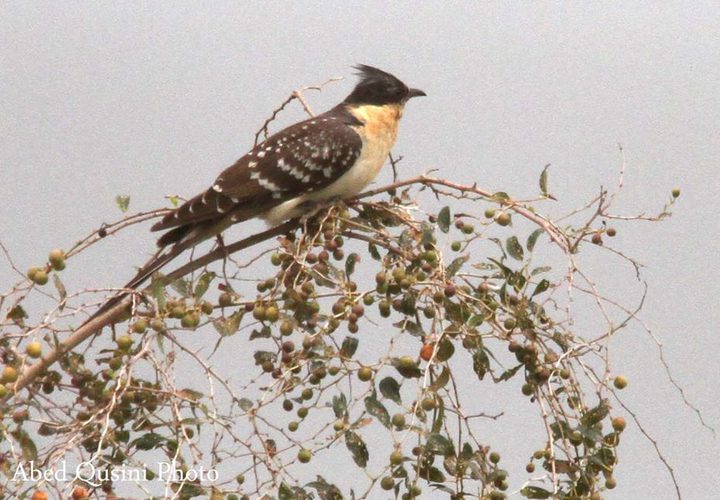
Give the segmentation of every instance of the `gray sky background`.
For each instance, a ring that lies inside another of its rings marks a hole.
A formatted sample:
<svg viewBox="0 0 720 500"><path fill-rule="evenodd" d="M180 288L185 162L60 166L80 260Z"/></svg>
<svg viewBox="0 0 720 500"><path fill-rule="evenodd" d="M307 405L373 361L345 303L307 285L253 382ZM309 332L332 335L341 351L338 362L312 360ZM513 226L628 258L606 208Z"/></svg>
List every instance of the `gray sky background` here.
<svg viewBox="0 0 720 500"><path fill-rule="evenodd" d="M395 153L406 157L399 168L402 178L437 167L446 178L520 196L536 194L541 166L551 162L550 185L564 210L577 206L616 181L620 160L617 144L623 143L627 157L626 186L618 205L627 212L653 211L662 206L674 186L683 189L673 217L664 223L623 225L613 245L643 262L650 291L642 317L661 341L677 380L713 427L720 422L718 307L718 165L720 158L720 7L715 2L493 2L362 2L242 2L4 2L0 9L0 236L21 268L41 263L50 248L69 245L102 222L118 218L114 195L130 194L134 211L162 206L165 193L192 195L208 186L219 172L249 149L258 126L293 89L341 75L349 79L307 96L315 110L324 110L346 95L353 83L351 64L362 62L386 69L429 95L408 105ZM720 447L667 381L652 342L637 328L625 332L615 343L613 369L628 374L632 385L623 393L676 471L686 499L714 498L717 494ZM68 287L120 285L153 248L153 237L138 227L84 255L74 267L85 271L63 275ZM632 424L623 436L617 490L607 498L675 498L670 479L648 443ZM609 284L630 270L590 259ZM297 106L281 118L285 124L303 117ZM0 270L1 289L7 288L11 275L5 265ZM382 184L391 178L388 170L377 179ZM617 297L630 292L618 285Z"/></svg>

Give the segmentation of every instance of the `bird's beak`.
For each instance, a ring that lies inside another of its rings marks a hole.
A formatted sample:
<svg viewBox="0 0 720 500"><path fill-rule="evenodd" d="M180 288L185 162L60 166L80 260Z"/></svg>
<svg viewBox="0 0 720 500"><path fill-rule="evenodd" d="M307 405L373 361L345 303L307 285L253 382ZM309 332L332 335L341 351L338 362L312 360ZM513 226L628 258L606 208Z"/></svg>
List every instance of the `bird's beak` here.
<svg viewBox="0 0 720 500"><path fill-rule="evenodd" d="M419 89L415 89L413 88L409 90L407 98L408 99L420 96L426 96L425 92Z"/></svg>

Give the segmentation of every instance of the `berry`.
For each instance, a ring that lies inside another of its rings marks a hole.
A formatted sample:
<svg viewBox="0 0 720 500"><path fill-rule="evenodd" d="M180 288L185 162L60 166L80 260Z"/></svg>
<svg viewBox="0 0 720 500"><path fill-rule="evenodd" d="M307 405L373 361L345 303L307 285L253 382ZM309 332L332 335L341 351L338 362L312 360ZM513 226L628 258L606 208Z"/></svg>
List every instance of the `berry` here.
<svg viewBox="0 0 720 500"><path fill-rule="evenodd" d="M626 426L626 422L624 418L622 417L616 417L612 419L612 426L614 430L618 432L622 432L625 428Z"/></svg>
<svg viewBox="0 0 720 500"><path fill-rule="evenodd" d="M138 319L132 326L132 331L139 334L144 333L147 329L148 325L147 320L143 319Z"/></svg>
<svg viewBox="0 0 720 500"><path fill-rule="evenodd" d="M373 376L373 372L372 368L364 366L358 370L358 378L362 381L366 382L370 380L371 380L372 376Z"/></svg>
<svg viewBox="0 0 720 500"><path fill-rule="evenodd" d="M615 228L611 227L606 230L606 234L610 237L612 237L616 236L617 232Z"/></svg>
<svg viewBox="0 0 720 500"><path fill-rule="evenodd" d="M11 383L15 382L18 378L18 373L15 368L10 366L6 366L3 370L0 379L3 383Z"/></svg>
<svg viewBox="0 0 720 500"><path fill-rule="evenodd" d="M311 460L312 456L312 452L309 450L305 449L301 449L298 453L297 457L300 463L307 463Z"/></svg>
<svg viewBox="0 0 720 500"><path fill-rule="evenodd" d="M35 284L40 285L45 285L48 281L48 275L45 269L39 268L31 268L28 272L28 276Z"/></svg>
<svg viewBox="0 0 720 500"><path fill-rule="evenodd" d="M602 237L600 233L594 233L591 239L592 243L598 245L602 245L603 243Z"/></svg>
<svg viewBox="0 0 720 500"><path fill-rule="evenodd" d="M397 428L403 428L406 424L406 418L404 414L398 413L393 415L392 420L392 424Z"/></svg>
<svg viewBox="0 0 720 500"><path fill-rule="evenodd" d="M616 377L615 376L614 383L615 388L621 390L628 386L628 381L626 377L622 375L620 375Z"/></svg>
<svg viewBox="0 0 720 500"><path fill-rule="evenodd" d="M425 361L429 361L432 357L434 350L434 345L432 344L425 344L421 347L420 352L420 358L424 360Z"/></svg>
<svg viewBox="0 0 720 500"><path fill-rule="evenodd" d="M42 344L37 341L33 341L28 344L26 348L26 352L29 357L34 358L39 358L42 354Z"/></svg>
<svg viewBox="0 0 720 500"><path fill-rule="evenodd" d="M129 350L133 343L133 342L132 338L128 335L121 335L116 339L116 343L119 349L125 351L125 350Z"/></svg>
<svg viewBox="0 0 720 500"><path fill-rule="evenodd" d="M506 226L510 225L511 221L511 215L506 212L500 212L502 213L498 214L495 220L500 226Z"/></svg>
<svg viewBox="0 0 720 500"><path fill-rule="evenodd" d="M61 249L55 249L50 252L48 256L48 260L53 268L54 269L59 271L65 269L65 252Z"/></svg>
<svg viewBox="0 0 720 500"><path fill-rule="evenodd" d="M398 465L402 463L404 458L403 453L398 450L396 450L391 453L389 458L390 462L390 464L394 465Z"/></svg>
<svg viewBox="0 0 720 500"><path fill-rule="evenodd" d="M677 198L680 196L681 192L679 188L673 188L671 192L673 198Z"/></svg>
<svg viewBox="0 0 720 500"><path fill-rule="evenodd" d="M500 454L496 452L491 452L489 456L489 460L494 464L497 464L500 460Z"/></svg>
<svg viewBox="0 0 720 500"><path fill-rule="evenodd" d="M386 491L389 490L393 489L395 485L395 481L393 477L390 476L386 476L381 479L380 484L381 488Z"/></svg>

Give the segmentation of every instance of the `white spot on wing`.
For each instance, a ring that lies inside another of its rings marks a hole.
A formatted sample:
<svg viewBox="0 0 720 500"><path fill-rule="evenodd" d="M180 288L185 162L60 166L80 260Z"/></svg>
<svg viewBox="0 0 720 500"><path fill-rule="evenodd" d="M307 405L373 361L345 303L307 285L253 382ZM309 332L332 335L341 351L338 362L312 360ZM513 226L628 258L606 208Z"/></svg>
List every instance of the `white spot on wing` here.
<svg viewBox="0 0 720 500"><path fill-rule="evenodd" d="M212 188L213 190L219 193L223 192L222 191L222 187L218 184L217 183L212 186Z"/></svg>

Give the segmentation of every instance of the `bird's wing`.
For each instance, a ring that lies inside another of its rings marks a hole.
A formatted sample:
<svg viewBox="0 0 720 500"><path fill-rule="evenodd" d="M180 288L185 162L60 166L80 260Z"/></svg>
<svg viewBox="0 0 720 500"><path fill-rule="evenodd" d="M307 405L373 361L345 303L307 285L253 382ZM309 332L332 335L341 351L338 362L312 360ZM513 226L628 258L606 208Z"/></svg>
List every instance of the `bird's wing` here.
<svg viewBox="0 0 720 500"><path fill-rule="evenodd" d="M351 168L361 153L362 141L358 134L350 125L356 125L352 116L335 110L289 127L271 136L220 174L211 188L188 201L152 227L154 231L176 228L221 220L231 213L244 212L244 220L305 193L323 188L335 181Z"/></svg>

